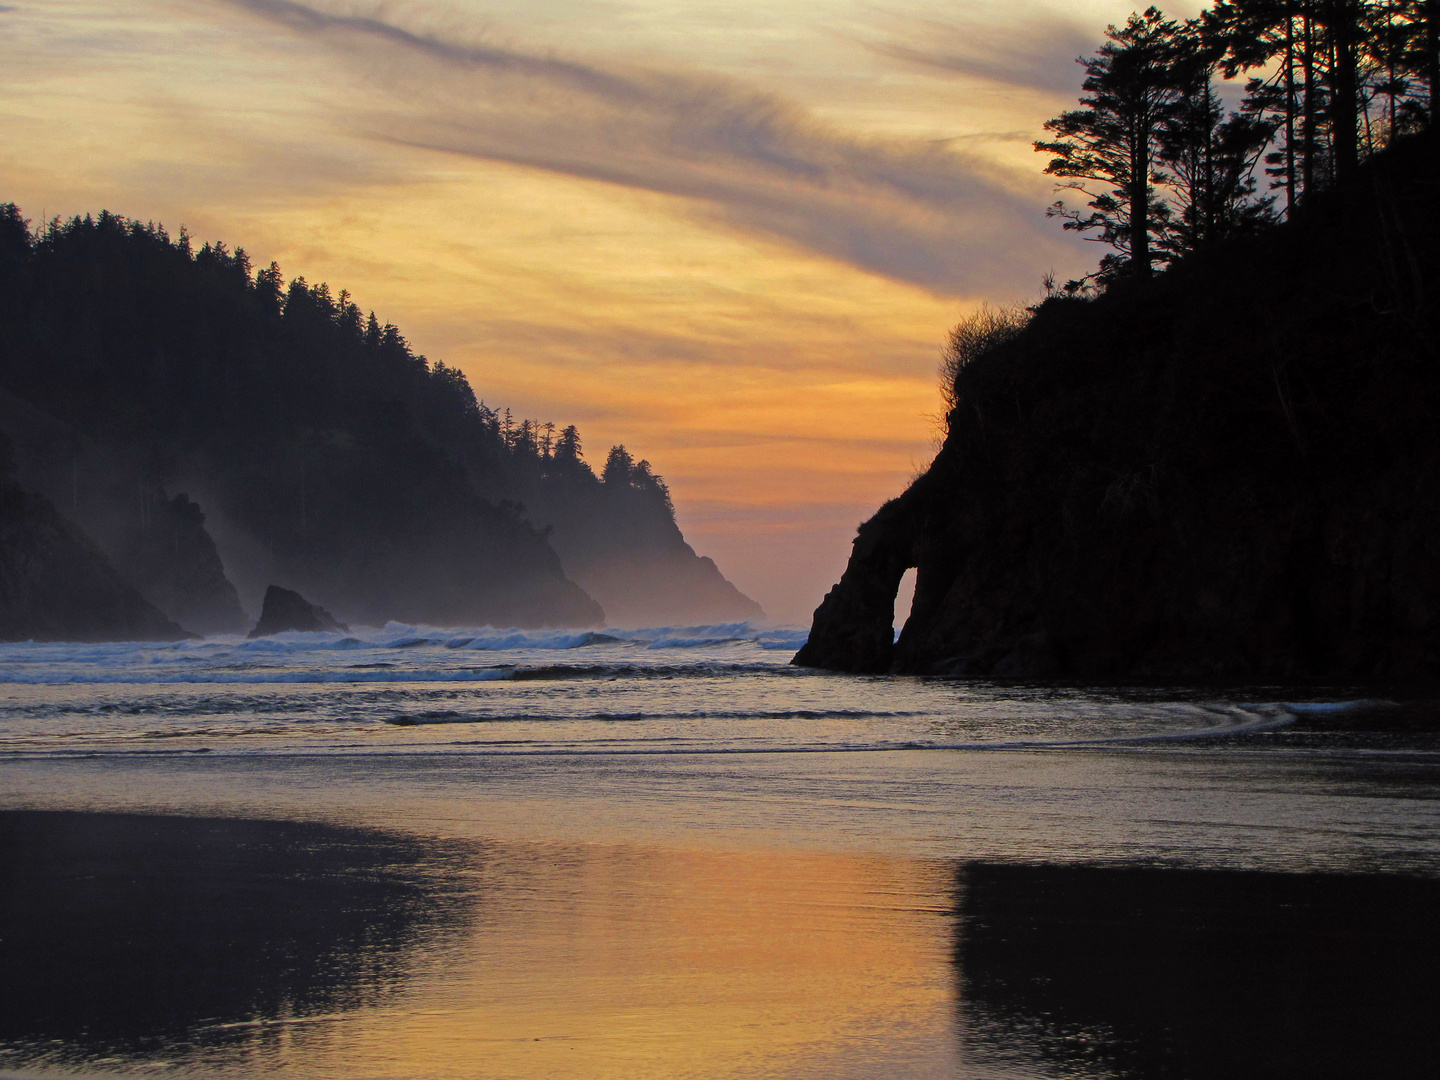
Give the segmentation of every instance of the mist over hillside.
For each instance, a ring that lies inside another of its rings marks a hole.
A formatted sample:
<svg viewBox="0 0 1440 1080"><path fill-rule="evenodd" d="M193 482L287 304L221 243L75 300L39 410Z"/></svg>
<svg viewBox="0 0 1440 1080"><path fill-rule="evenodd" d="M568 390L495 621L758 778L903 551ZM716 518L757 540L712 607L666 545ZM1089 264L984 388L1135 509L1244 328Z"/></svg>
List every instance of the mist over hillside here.
<svg viewBox="0 0 1440 1080"><path fill-rule="evenodd" d="M380 624L390 619L439 625L579 626L738 619L762 612L683 542L663 479L618 446L599 476L584 459L578 429L516 418L479 402L462 372L416 354L397 328L364 314L346 292L283 277L275 263L255 272L245 251L168 236L164 228L103 213L31 229L15 205L0 210L0 427L13 442L16 482L41 495L94 541L122 577L185 629L209 633L245 630L269 582L300 590L351 623Z"/></svg>

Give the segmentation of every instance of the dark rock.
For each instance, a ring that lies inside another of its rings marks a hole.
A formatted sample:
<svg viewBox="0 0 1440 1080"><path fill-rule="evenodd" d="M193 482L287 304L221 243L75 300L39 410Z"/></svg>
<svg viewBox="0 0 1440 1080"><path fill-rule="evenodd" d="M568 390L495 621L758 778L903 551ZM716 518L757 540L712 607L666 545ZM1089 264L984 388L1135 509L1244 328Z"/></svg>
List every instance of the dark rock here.
<svg viewBox="0 0 1440 1080"><path fill-rule="evenodd" d="M535 493L527 499L527 515L548 530L547 539L559 556L566 575L602 605L608 625L628 627L725 623L764 618L763 608L726 579L712 559L699 555L685 540L668 503L643 490L611 491L612 484L591 483Z"/></svg>
<svg viewBox="0 0 1440 1080"><path fill-rule="evenodd" d="M162 491L149 499L144 513L127 531L115 561L118 569L153 603L187 626L206 634L240 632L247 622L236 589L227 576L215 544L207 530L201 508L182 493L168 499Z"/></svg>
<svg viewBox="0 0 1440 1080"><path fill-rule="evenodd" d="M298 593L271 584L268 588L264 598L261 617L248 637L252 639L290 631L347 633L348 627L336 621L334 617L322 607L309 603Z"/></svg>
<svg viewBox="0 0 1440 1080"><path fill-rule="evenodd" d="M1095 301L1047 300L1025 331L962 371L944 445L930 469L861 528L845 575L816 611L811 637L794 662L835 669L962 676L1157 679L1440 676L1440 366L1431 319L1440 305L1440 218L1433 212L1428 146L1401 143L1368 165L1366 198L1311 202L1295 220L1249 241L1198 255L1151 280L1118 285ZM891 606L902 572L917 567L915 605L894 645Z"/></svg>
<svg viewBox="0 0 1440 1080"><path fill-rule="evenodd" d="M0 387L0 426L13 443L15 479L22 487L48 497L97 546L124 579L173 620L203 634L243 632L249 624L199 506L183 494L169 497L149 466L147 455L132 447L102 446Z"/></svg>
<svg viewBox="0 0 1440 1080"><path fill-rule="evenodd" d="M883 673L891 667L894 639L892 621L896 593L905 570L914 565L918 522L912 508L919 500L894 500L888 503L871 519L862 525L853 544L852 555L842 580L828 593L815 614L814 628L793 662L799 665L865 673Z"/></svg>
<svg viewBox="0 0 1440 1080"><path fill-rule="evenodd" d="M124 580L95 545L44 498L0 480L0 641L174 641L194 637L167 617Z"/></svg>

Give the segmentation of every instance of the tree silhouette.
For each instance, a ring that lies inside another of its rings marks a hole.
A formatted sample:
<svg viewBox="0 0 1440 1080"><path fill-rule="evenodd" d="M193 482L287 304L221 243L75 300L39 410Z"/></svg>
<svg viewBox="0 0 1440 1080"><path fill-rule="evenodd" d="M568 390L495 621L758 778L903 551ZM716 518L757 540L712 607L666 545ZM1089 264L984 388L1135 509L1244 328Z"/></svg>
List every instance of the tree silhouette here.
<svg viewBox="0 0 1440 1080"><path fill-rule="evenodd" d="M1080 109L1068 111L1044 125L1058 139L1034 143L1036 149L1054 155L1045 172L1069 181L1061 186L1087 196L1086 213L1057 201L1046 214L1063 219L1064 228L1080 232L1099 231L1098 241L1117 249L1101 262L1101 277L1108 280L1122 273L1143 277L1150 275L1156 255L1152 240L1165 229L1170 207L1155 194L1155 144L1169 111L1182 92L1173 75L1178 24L1165 19L1158 9L1150 6L1143 14L1133 14L1121 28L1107 27L1107 42L1084 64L1086 72Z"/></svg>
<svg viewBox="0 0 1440 1080"><path fill-rule="evenodd" d="M1255 170L1274 132L1274 123L1253 100L1226 119L1221 94L1213 82L1219 51L1202 36L1200 23L1188 23L1174 35L1170 77L1177 94L1164 113L1157 131L1156 159L1165 171L1157 175L1170 190L1174 209L1165 215L1160 245L1172 259L1183 256L1203 246L1247 232L1273 219L1273 197L1257 197Z"/></svg>
<svg viewBox="0 0 1440 1080"><path fill-rule="evenodd" d="M623 444L611 447L602 471L601 479L605 484L618 486L629 485L634 467L633 459Z"/></svg>
<svg viewBox="0 0 1440 1080"><path fill-rule="evenodd" d="M1066 286L1078 294L1092 281L1103 287L1125 274L1144 278L1156 267L1275 220L1274 199L1255 190L1266 175L1284 192L1286 217L1316 192L1334 183L1350 193L1361 161L1396 138L1430 125L1440 109L1440 0L1221 0L1196 19L1179 25L1153 7L1106 31L1107 42L1087 61L1082 105L1044 125L1057 138L1035 142L1036 149L1053 155L1045 171L1088 198L1083 210L1056 201L1046 213L1114 248L1095 274ZM1246 85L1240 107L1226 115L1217 74L1229 80L1257 71Z"/></svg>

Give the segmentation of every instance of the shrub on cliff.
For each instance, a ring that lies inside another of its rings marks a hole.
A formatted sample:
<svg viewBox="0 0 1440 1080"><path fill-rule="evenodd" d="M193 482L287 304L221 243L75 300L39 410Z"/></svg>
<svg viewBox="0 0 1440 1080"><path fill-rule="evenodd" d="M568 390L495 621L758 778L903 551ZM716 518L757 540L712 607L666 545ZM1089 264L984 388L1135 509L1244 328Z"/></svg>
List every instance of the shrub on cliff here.
<svg viewBox="0 0 1440 1080"><path fill-rule="evenodd" d="M955 408L958 403L956 386L961 373L971 364L1003 344L1016 338L1031 319L1029 310L1019 306L998 308L985 304L978 310L965 318L950 331L947 342L943 349L940 368L941 390L947 414Z"/></svg>

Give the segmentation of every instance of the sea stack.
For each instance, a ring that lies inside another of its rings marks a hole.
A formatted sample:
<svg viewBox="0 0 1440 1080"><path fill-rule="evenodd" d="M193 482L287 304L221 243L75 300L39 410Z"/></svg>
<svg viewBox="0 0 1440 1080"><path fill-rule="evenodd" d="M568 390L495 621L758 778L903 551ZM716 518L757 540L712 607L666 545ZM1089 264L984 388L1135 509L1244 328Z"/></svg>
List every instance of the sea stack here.
<svg viewBox="0 0 1440 1080"><path fill-rule="evenodd" d="M248 637L252 639L290 631L347 633L349 627L340 623L324 608L308 602L298 593L272 584L267 589L260 618Z"/></svg>

